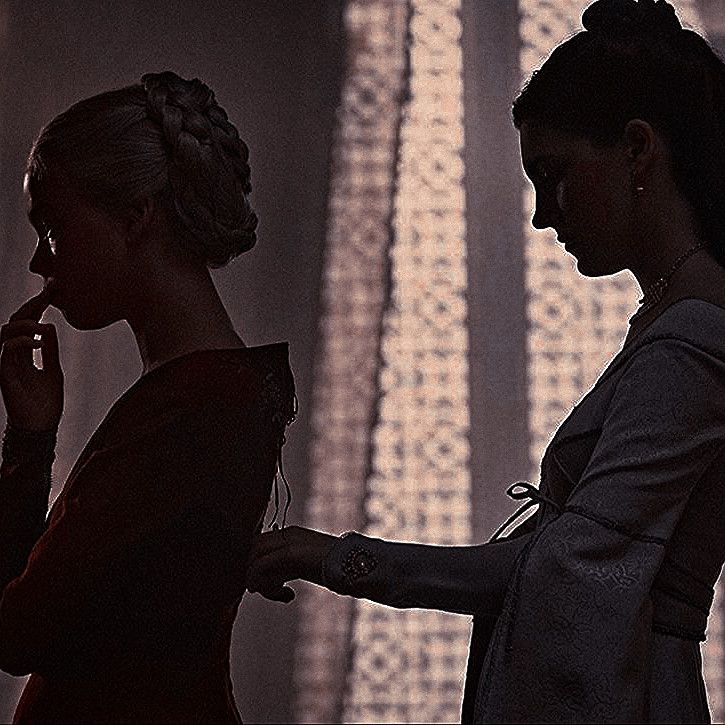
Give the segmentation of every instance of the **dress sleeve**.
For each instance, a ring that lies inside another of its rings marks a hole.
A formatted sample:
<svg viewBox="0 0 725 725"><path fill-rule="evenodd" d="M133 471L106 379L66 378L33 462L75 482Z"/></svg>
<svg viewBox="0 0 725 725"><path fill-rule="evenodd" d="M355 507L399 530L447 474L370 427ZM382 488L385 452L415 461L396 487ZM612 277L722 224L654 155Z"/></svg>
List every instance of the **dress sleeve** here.
<svg viewBox="0 0 725 725"><path fill-rule="evenodd" d="M329 553L324 566L324 582L327 587L336 592L370 600L397 608L423 608L463 614L479 614L496 616L500 611L514 563L530 534L475 546L441 546L393 542L351 533L340 538Z"/></svg>
<svg viewBox="0 0 725 725"><path fill-rule="evenodd" d="M479 686L475 717L477 722L638 722L647 721L648 667L652 622L651 588L665 551L693 491L725 445L725 362L718 356L681 340L670 338L649 342L633 355L619 381L605 415L602 431L589 461L560 515L536 531L526 546L512 580Z"/></svg>
<svg viewBox="0 0 725 725"><path fill-rule="evenodd" d="M63 646L83 624L83 614L89 603L103 600L104 587L113 564L133 554L135 548L196 505L216 505L230 516L250 519L240 524L252 534L265 510L276 465L277 445L275 428L246 411L219 404L178 411L127 441L93 453L81 467L51 524L32 549L24 571L4 587L0 604L0 668L13 675L40 671L63 650ZM230 501L239 502L230 513Z"/></svg>
<svg viewBox="0 0 725 725"><path fill-rule="evenodd" d="M51 485L52 464L55 456L56 431L40 432L23 431L8 424L3 437L2 460L0 467L0 589L22 572L32 548L45 529L46 516Z"/></svg>

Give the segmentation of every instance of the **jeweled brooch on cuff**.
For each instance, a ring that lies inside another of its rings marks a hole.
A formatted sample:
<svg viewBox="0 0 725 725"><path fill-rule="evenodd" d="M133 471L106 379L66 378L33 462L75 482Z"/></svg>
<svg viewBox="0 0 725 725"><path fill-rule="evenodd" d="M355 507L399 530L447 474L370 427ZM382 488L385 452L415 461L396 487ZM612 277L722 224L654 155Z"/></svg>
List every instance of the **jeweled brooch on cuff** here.
<svg viewBox="0 0 725 725"><path fill-rule="evenodd" d="M356 547L349 552L342 563L342 569L348 583L352 583L364 576L370 574L378 565L378 560L371 552L364 548Z"/></svg>

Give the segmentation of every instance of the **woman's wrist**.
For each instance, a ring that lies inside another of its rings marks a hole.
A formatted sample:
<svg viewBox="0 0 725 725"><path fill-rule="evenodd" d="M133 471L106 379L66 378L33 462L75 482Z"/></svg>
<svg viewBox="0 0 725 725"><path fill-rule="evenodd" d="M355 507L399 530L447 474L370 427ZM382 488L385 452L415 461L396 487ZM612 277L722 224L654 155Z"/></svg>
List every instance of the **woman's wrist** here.
<svg viewBox="0 0 725 725"><path fill-rule="evenodd" d="M2 441L2 460L9 464L51 462L55 459L55 450L57 439L57 428L45 431L24 430L8 422L4 431Z"/></svg>
<svg viewBox="0 0 725 725"><path fill-rule="evenodd" d="M378 565L378 558L367 544L370 540L366 537L354 531L343 533L332 546L323 561L321 569L322 585L340 594L351 594L360 580L364 580Z"/></svg>

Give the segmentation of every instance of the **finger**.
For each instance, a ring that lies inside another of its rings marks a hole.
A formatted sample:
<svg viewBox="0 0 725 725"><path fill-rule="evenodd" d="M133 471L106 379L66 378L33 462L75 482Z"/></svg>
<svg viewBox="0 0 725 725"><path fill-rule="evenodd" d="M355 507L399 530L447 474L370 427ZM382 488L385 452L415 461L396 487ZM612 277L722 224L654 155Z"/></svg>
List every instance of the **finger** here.
<svg viewBox="0 0 725 725"><path fill-rule="evenodd" d="M280 550L288 545L282 530L276 530L259 534L254 538L250 555L250 560L264 556Z"/></svg>
<svg viewBox="0 0 725 725"><path fill-rule="evenodd" d="M5 341L2 345L2 350L16 350L30 348L42 348L45 344L43 340L37 340L32 337L26 336L19 336Z"/></svg>
<svg viewBox="0 0 725 725"><path fill-rule="evenodd" d="M29 336L21 336L10 339L3 343L0 349L0 363L2 366L3 374L21 375L25 372L33 372L35 369L33 358L33 349L42 348L44 344L42 340L37 340Z"/></svg>
<svg viewBox="0 0 725 725"><path fill-rule="evenodd" d="M264 586L253 587L247 586L248 591L252 593L257 593L264 597L273 601L278 601L287 603L291 601L295 598L295 593L293 589L279 580L275 582L266 582Z"/></svg>
<svg viewBox="0 0 725 725"><path fill-rule="evenodd" d="M43 331L41 332L43 344L42 349L42 358L43 370L47 372L56 372L61 371L57 333L55 325L49 323L42 325Z"/></svg>
<svg viewBox="0 0 725 725"><path fill-rule="evenodd" d="M10 316L9 320L12 321L28 319L29 320L39 321L43 313L50 303L50 288L46 286L40 293L34 296L27 301L14 313Z"/></svg>
<svg viewBox="0 0 725 725"><path fill-rule="evenodd" d="M285 603L290 603L296 596L293 589L287 586L283 586L273 591L265 592L260 592L261 595L270 600Z"/></svg>
<svg viewBox="0 0 725 725"><path fill-rule="evenodd" d="M34 321L25 319L26 320L19 320L7 323L0 328L0 345L6 340L18 335L42 335L46 330L47 326Z"/></svg>
<svg viewBox="0 0 725 725"><path fill-rule="evenodd" d="M273 555L268 555L263 557L253 560L246 572L246 586L251 591L268 591L278 589L289 580L296 577L290 575L285 558Z"/></svg>

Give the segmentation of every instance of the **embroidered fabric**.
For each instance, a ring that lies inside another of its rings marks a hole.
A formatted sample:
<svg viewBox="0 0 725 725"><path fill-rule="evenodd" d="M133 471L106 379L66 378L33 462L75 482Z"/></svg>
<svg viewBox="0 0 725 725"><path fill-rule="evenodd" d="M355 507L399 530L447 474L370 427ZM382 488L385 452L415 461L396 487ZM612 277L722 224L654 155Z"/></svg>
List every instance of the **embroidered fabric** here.
<svg viewBox="0 0 725 725"><path fill-rule="evenodd" d="M378 565L378 558L364 546L366 538L354 531L349 531L340 535L329 551L321 566L321 582L323 586L339 594L350 594L353 583L372 572Z"/></svg>
<svg viewBox="0 0 725 725"><path fill-rule="evenodd" d="M350 551L342 563L342 570L348 583L352 584L357 580L371 573L378 565L378 561L374 554L365 548L361 547L356 547Z"/></svg>

